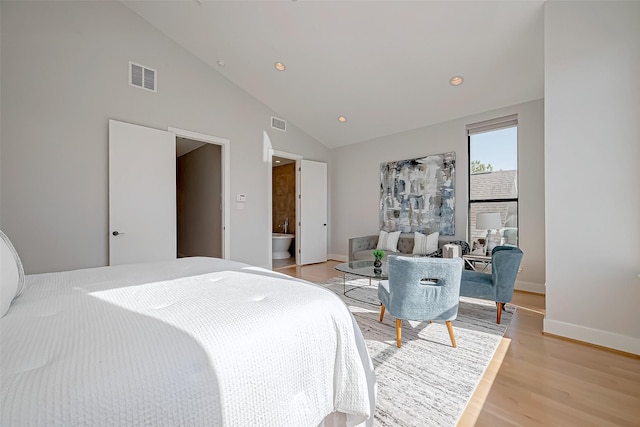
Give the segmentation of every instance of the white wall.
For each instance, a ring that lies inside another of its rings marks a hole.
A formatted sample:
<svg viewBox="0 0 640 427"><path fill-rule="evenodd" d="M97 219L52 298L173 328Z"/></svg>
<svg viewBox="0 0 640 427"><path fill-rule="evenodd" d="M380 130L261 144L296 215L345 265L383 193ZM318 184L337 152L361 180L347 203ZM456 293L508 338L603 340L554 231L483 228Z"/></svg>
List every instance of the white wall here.
<svg viewBox="0 0 640 427"><path fill-rule="evenodd" d="M2 133L0 128L0 229L2 229L2 214L1 216L2 210L2 182L1 178L2 174ZM1 26L2 18L2 13L1 15L2 7L2 2L0 2L0 35L2 32L2 24ZM1 70L0 73L0 100L1 98L2 91L1 89L2 85ZM2 58L0 54L0 71L2 68ZM0 119L2 116L2 107L0 101ZM0 122L1 124L1 119Z"/></svg>
<svg viewBox="0 0 640 427"><path fill-rule="evenodd" d="M545 121L547 297L547 308L544 331L633 353L640 354L640 243L640 73L640 2L576 2L547 2L545 8Z"/></svg>
<svg viewBox="0 0 640 427"><path fill-rule="evenodd" d="M331 152L331 168L330 181L332 198L331 257L339 259L346 258L348 250L348 238L376 234L379 229L378 219L379 203L380 163L413 158L452 151L456 152L456 183L455 236L442 236L441 240L466 240L468 192L468 144L465 125L517 113L518 117L519 229L520 246L525 254L522 263L522 271L518 276L517 288L543 293L545 280L544 230L543 100L537 100L506 108L466 117L447 122L336 149Z"/></svg>
<svg viewBox="0 0 640 427"><path fill-rule="evenodd" d="M270 117L276 114L156 30L119 2L3 2L1 20L1 54L2 68L1 129L2 145L1 172L2 198L0 227L10 236L22 258L27 274L106 265L108 258L108 138L108 118L166 130L170 126L225 138L231 140L231 193L227 202L231 204L231 258L268 267L267 251L270 228L268 221L268 168L263 137L265 131L275 149L300 154L312 160L327 161L329 150L289 123L287 134L270 128ZM128 61L133 61L158 70L158 94L128 86ZM247 197L244 210L236 210L235 193L245 193Z"/></svg>

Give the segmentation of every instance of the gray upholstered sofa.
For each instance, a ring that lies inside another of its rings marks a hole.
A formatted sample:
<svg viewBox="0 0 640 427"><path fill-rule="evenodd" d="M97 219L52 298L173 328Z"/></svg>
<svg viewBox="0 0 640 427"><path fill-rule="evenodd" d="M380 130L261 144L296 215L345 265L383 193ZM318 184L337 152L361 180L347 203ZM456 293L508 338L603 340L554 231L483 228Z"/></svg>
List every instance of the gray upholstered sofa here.
<svg viewBox="0 0 640 427"><path fill-rule="evenodd" d="M372 252L377 246L379 235L373 235L353 238L349 239L349 250L348 259L349 261L360 260L374 260ZM411 255L414 247L414 233L401 233L397 244L398 252L385 251L385 256L383 260L386 261L387 255Z"/></svg>
<svg viewBox="0 0 640 427"><path fill-rule="evenodd" d="M348 261L361 260L374 260L372 252L377 246L379 235L373 235L353 238L349 239L348 256ZM385 262L388 255L412 255L414 244L414 233L401 233L397 245L398 252L385 251L385 256L383 259ZM445 244L450 243L456 244L461 246L461 254L465 254L470 251L468 243L461 241L448 242L440 240L438 244L439 248L436 252L428 256L442 257L442 248Z"/></svg>

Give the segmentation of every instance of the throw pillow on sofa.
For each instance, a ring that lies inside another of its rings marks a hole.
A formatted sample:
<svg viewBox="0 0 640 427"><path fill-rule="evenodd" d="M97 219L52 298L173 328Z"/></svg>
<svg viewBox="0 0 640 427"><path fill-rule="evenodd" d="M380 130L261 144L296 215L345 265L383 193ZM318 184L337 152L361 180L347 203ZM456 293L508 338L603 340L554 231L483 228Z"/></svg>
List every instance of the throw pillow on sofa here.
<svg viewBox="0 0 640 427"><path fill-rule="evenodd" d="M392 252L397 252L397 246L401 231L387 232L381 229L379 237L376 249Z"/></svg>
<svg viewBox="0 0 640 427"><path fill-rule="evenodd" d="M428 235L423 234L418 232L414 232L414 240L413 255L428 255L438 251L438 246L439 232L434 232Z"/></svg>

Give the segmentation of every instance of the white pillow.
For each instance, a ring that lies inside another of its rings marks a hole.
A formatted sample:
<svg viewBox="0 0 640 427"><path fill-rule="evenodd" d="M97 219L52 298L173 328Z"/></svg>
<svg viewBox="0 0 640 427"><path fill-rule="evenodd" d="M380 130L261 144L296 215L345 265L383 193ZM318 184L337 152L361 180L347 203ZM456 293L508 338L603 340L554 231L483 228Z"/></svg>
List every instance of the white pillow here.
<svg viewBox="0 0 640 427"><path fill-rule="evenodd" d="M19 257L15 249L6 235L0 229L0 317L3 317L7 312L13 300L21 294L23 289L25 280L23 267Z"/></svg>
<svg viewBox="0 0 640 427"><path fill-rule="evenodd" d="M397 247L398 242L400 235L400 231L391 232L387 232L381 229L379 236L377 247L376 249L393 252L398 252Z"/></svg>
<svg viewBox="0 0 640 427"><path fill-rule="evenodd" d="M438 250L438 246L439 232L434 232L428 235L423 234L418 232L414 232L414 240L413 255L427 255L432 253Z"/></svg>

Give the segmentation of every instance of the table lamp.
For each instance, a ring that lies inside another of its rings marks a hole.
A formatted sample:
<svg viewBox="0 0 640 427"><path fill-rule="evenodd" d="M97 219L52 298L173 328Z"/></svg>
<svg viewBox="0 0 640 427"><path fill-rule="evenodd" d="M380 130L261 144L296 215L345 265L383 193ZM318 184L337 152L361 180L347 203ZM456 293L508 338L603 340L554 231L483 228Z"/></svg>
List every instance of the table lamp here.
<svg viewBox="0 0 640 427"><path fill-rule="evenodd" d="M490 212L488 213L478 213L476 216L476 229L480 230L485 228L487 231L487 255L491 255L493 248L500 242L501 236L499 230L502 226L502 223L500 213L494 212ZM492 229L495 229L496 231L495 235L490 234Z"/></svg>

